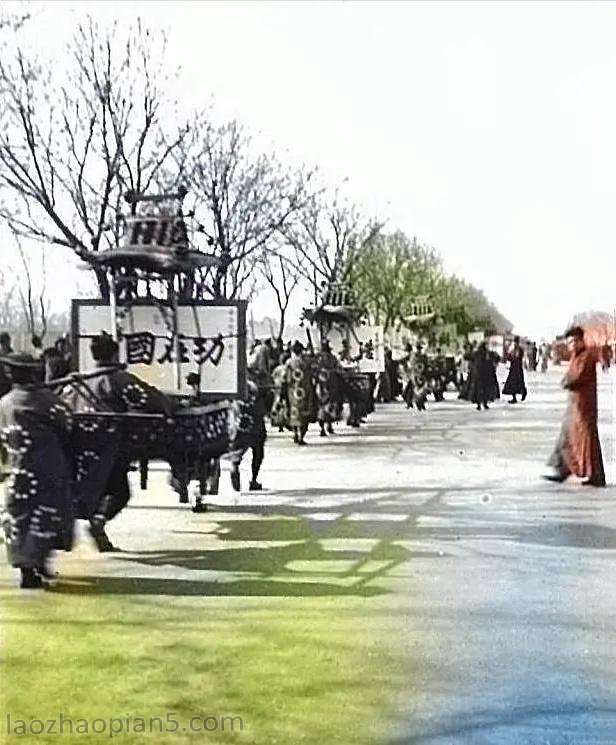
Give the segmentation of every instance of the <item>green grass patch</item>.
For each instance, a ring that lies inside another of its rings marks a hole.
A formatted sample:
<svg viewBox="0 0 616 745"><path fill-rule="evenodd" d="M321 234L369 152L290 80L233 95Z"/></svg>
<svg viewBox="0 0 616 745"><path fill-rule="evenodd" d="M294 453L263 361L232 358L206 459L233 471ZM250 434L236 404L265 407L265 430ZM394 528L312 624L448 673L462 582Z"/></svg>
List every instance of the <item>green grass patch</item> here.
<svg viewBox="0 0 616 745"><path fill-rule="evenodd" d="M284 598L284 587L274 581L236 580L233 593L221 583L210 583L209 592L203 594L204 584L178 580L173 591L158 595L155 582L169 584L175 581L105 577L61 587L57 592L24 594L9 590L1 593L0 621L3 637L2 710L15 719L58 719L60 712L71 719L122 718L124 732L114 735L114 743L188 742L235 743L263 745L379 743L388 741L388 716L405 682L404 663L396 651L386 614L387 595L334 585L327 594L309 583L288 583L297 589ZM231 730L193 733L183 731L192 717L217 717L241 716L244 731ZM126 732L126 718L165 718L174 712L179 732L155 734ZM6 742L100 742L109 739L109 730L102 734L53 736L7 737L4 714L0 729Z"/></svg>

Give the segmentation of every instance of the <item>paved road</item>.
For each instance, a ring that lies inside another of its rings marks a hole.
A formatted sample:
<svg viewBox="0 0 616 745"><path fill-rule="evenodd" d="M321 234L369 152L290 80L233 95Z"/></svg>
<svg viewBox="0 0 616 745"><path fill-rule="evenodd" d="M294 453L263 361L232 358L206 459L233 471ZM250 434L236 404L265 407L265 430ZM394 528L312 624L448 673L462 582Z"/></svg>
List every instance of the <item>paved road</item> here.
<svg viewBox="0 0 616 745"><path fill-rule="evenodd" d="M485 413L453 398L420 414L407 412L400 403L381 407L360 432L340 426L338 435L323 441L312 432L308 448L296 448L287 435L271 435L263 477L267 493L234 495L224 474L220 496L206 515L195 515L178 506L165 484L165 473L155 473L148 493L139 493L109 532L131 554L99 557L85 541L61 566L67 577L105 578L107 591L130 578L135 592L156 594L162 582L173 583L173 594L242 595L250 579L251 596L302 595L310 582L313 596L338 588L339 594L357 595L358 588L376 590L374 599L367 591L358 601L383 614L382 628L409 665L405 690L391 690L391 711L383 713L383 734L392 732L395 745L462 743L483 744L518 743L616 743L616 489L592 490L575 484L553 485L537 479L558 432L565 397L558 385L560 372L531 376L529 401L514 407L501 402ZM615 483L612 387L616 374L600 378L601 433L609 483Z"/></svg>

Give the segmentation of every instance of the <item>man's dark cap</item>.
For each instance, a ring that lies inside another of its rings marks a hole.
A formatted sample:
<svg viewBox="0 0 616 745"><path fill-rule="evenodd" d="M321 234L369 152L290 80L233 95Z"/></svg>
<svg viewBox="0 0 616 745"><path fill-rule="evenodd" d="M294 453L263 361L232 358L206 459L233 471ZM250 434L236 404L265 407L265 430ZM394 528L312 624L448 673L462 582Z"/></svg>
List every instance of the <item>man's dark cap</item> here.
<svg viewBox="0 0 616 745"><path fill-rule="evenodd" d="M114 357L119 352L119 347L116 341L108 334L102 334L93 338L90 345L92 356L96 361L103 360L108 360Z"/></svg>

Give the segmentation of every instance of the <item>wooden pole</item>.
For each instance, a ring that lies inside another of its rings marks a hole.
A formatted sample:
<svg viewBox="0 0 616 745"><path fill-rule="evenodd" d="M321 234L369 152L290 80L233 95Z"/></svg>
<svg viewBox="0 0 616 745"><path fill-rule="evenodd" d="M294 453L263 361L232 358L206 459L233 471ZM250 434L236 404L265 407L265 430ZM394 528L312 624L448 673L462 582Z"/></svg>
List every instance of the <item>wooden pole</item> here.
<svg viewBox="0 0 616 745"><path fill-rule="evenodd" d="M117 295L116 290L115 275L112 269L108 269L107 276L109 287L110 306L111 322L111 335L114 341L118 341L117 305Z"/></svg>
<svg viewBox="0 0 616 745"><path fill-rule="evenodd" d="M178 300L179 294L176 288L175 283L178 278L174 277L169 283L169 288L171 295L172 318L173 328L174 353L175 359L175 386L177 391L180 392L182 385L182 370L181 347L179 331L179 304Z"/></svg>

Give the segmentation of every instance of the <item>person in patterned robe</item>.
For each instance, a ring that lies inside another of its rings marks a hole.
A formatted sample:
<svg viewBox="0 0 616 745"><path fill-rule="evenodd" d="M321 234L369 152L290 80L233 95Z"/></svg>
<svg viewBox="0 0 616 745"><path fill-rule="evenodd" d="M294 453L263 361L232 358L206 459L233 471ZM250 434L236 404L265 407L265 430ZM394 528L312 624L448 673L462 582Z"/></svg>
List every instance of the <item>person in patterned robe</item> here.
<svg viewBox="0 0 616 745"><path fill-rule="evenodd" d="M334 434L333 423L340 420L342 407L342 391L341 368L340 364L332 351L328 340L324 339L321 346L321 350L315 361L315 391L317 406L317 418L320 428L320 436L325 438L328 434Z"/></svg>
<svg viewBox="0 0 616 745"><path fill-rule="evenodd" d="M292 356L286 365L284 388L289 410L289 424L294 432L294 442L299 445L305 445L305 437L310 422L313 418L314 406L314 392L310 365L303 355L304 350L303 346L299 341L295 341L292 348Z"/></svg>
<svg viewBox="0 0 616 745"><path fill-rule="evenodd" d="M273 404L270 417L271 421L273 427L277 427L279 432L284 432L285 428L289 426L288 404L284 392L284 384L286 376L286 364L290 357L285 351L280 356L279 364L274 369L272 373L273 397Z"/></svg>
<svg viewBox="0 0 616 745"><path fill-rule="evenodd" d="M21 588L41 588L51 578L47 563L54 548L70 550L72 541L72 491L73 467L70 453L71 417L70 411L58 396L35 384L40 377L41 365L28 355L11 354L3 359L10 372L13 388L0 400L0 427L5 475L5 507L3 522L9 561L13 567L21 570Z"/></svg>
<svg viewBox="0 0 616 745"><path fill-rule="evenodd" d="M127 505L130 498L128 475L130 464L130 456L120 451L120 439L116 432L113 437L103 437L96 451L90 453L96 461L96 467L89 469L95 480L89 479L80 484L79 473L77 486L82 510L80 516L90 520L90 533L100 552L116 550L106 534L105 526ZM109 335L103 334L91 340L91 353L97 367L105 371L90 382L89 387L99 403L97 409L110 412L171 413L173 408L171 400L161 392L127 371L119 363L119 346ZM74 411L92 411L92 404L75 391L68 399Z"/></svg>
<svg viewBox="0 0 616 745"><path fill-rule="evenodd" d="M427 398L429 392L428 377L428 359L421 344L417 342L415 352L412 357L413 391L413 402L418 411L425 411Z"/></svg>

